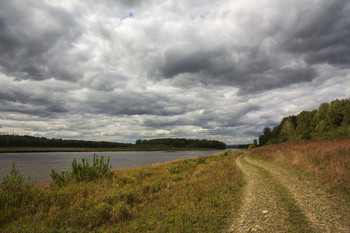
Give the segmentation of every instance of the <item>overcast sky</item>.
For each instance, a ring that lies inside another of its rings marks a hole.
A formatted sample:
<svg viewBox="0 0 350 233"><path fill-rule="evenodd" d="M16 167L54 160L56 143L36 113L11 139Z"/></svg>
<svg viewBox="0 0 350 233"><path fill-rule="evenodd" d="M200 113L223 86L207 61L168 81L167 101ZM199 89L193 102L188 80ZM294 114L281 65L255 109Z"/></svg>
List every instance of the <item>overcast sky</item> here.
<svg viewBox="0 0 350 233"><path fill-rule="evenodd" d="M285 116L297 114L301 111L316 109L320 103L350 96L350 0L249 0L222 1L196 0L158 0L52 1L42 1L0 0L0 134L14 134L39 136L54 138L133 142L139 138L143 139L169 137L178 137L221 140L228 144L249 143L260 134L265 126L275 126Z"/></svg>

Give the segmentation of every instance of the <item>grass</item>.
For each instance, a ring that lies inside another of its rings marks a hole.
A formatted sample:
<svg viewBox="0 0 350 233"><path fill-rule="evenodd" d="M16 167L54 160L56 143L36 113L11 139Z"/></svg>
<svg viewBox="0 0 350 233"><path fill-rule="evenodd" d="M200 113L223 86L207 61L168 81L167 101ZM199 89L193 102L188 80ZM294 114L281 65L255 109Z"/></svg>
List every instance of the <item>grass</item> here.
<svg viewBox="0 0 350 233"><path fill-rule="evenodd" d="M238 205L241 187L243 184L241 171L235 166L234 161L238 152L227 152L227 153L215 156L209 156L154 165L133 169L116 170L110 175L89 181L77 181L72 179L64 184L57 185L53 183L49 185L37 186L25 183L24 178L19 175L14 167L11 177L6 178L1 184L0 191L0 231L5 232L127 232L220 232L230 224L229 220L233 210Z"/></svg>
<svg viewBox="0 0 350 233"><path fill-rule="evenodd" d="M291 166L309 174L324 184L329 191L339 193L350 199L350 137L340 137L336 138L323 140L304 140L284 143L257 148L252 151L253 156L275 161L281 164Z"/></svg>

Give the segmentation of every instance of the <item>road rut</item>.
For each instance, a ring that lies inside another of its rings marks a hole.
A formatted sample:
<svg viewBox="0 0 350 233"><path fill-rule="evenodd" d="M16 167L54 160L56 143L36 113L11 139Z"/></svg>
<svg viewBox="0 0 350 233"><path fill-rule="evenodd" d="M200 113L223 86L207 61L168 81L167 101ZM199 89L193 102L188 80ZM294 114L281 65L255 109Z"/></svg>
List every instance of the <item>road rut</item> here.
<svg viewBox="0 0 350 233"><path fill-rule="evenodd" d="M230 232L350 232L350 212L349 203L339 197L324 192L318 183L310 179L305 178L286 168L284 168L274 163L256 159L250 156L248 152L236 159L237 166L243 171L246 184L243 193L243 199L241 207L229 231Z"/></svg>

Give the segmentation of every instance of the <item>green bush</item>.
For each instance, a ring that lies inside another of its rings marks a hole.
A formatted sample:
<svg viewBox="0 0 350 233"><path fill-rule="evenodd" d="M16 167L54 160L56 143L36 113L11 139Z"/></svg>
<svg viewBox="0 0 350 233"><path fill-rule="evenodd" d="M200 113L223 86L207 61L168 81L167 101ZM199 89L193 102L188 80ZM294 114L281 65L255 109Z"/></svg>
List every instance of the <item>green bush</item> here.
<svg viewBox="0 0 350 233"><path fill-rule="evenodd" d="M256 145L254 144L250 144L248 147L248 149L252 149L256 147Z"/></svg>
<svg viewBox="0 0 350 233"><path fill-rule="evenodd" d="M13 220L17 218L22 210L23 206L31 202L33 198L34 194L33 186L28 179L28 184L26 184L23 176L19 174L19 170L17 170L14 163L13 163L11 172L10 177L7 175L0 184L0 226L1 226L9 222L9 219Z"/></svg>
<svg viewBox="0 0 350 233"><path fill-rule="evenodd" d="M105 163L104 156L97 157L99 156L94 153L92 166L86 158L82 158L82 162L78 163L76 159L73 160L72 165L72 173L66 172L62 172L60 173L56 172L52 169L51 175L52 183L61 186L67 183L72 180L78 182L95 180L104 176L111 173L110 171L111 167L109 164L110 159L109 157Z"/></svg>

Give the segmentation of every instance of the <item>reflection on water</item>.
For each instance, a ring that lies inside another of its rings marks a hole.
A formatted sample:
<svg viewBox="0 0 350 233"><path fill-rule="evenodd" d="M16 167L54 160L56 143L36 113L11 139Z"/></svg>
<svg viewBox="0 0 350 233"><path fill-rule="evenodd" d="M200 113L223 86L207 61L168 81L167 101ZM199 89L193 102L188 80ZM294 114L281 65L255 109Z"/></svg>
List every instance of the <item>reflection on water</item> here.
<svg viewBox="0 0 350 233"><path fill-rule="evenodd" d="M16 167L26 179L29 175L32 182L36 183L49 182L50 180L51 169L58 171L71 171L71 161L75 158L79 161L84 157L91 161L94 153L105 156L105 158L110 157L110 162L112 168L135 167L150 164L158 163L180 159L196 157L200 155L207 155L225 151L223 150L211 150L209 151L146 151L108 152L52 152L18 153L0 153L0 179L2 180L5 176L9 174L12 167L13 161L16 165Z"/></svg>

